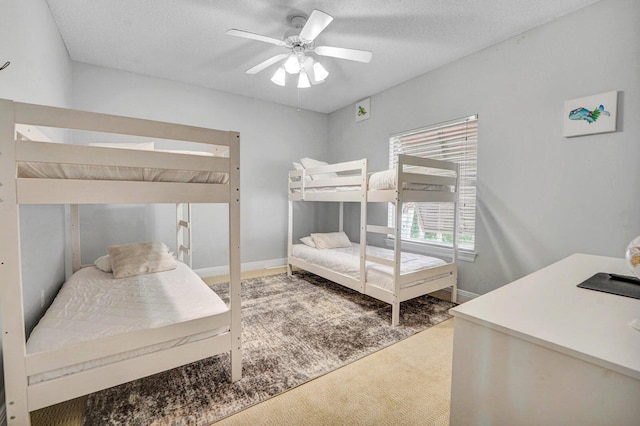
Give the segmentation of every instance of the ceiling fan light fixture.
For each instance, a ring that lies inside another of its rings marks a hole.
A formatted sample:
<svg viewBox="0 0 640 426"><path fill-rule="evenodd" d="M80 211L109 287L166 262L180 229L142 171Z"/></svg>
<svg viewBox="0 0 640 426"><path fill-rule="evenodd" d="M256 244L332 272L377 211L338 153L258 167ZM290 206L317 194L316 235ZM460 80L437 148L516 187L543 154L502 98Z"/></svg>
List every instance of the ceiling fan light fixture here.
<svg viewBox="0 0 640 426"><path fill-rule="evenodd" d="M293 53L291 53L288 57L284 64L284 68L288 73L293 74L300 72L300 63L297 54Z"/></svg>
<svg viewBox="0 0 640 426"><path fill-rule="evenodd" d="M246 74L256 74L277 63L282 63L271 79L273 83L282 86L286 86L286 74L299 74L297 88L307 88L324 82L329 74L322 64L318 63L315 56L336 58L365 63L370 63L373 52L362 50L320 45L316 45L316 39L333 20L333 17L322 11L316 9L307 17L296 14L290 17L289 22L293 28L285 33L284 39L278 39L238 29L229 29L226 33L233 36L258 41L285 48L289 51L275 55L246 70Z"/></svg>
<svg viewBox="0 0 640 426"><path fill-rule="evenodd" d="M320 62L315 62L313 66L314 77L316 81L324 81L329 74L329 73L323 66Z"/></svg>
<svg viewBox="0 0 640 426"><path fill-rule="evenodd" d="M303 70L301 71L300 71L297 88L308 88L311 86L310 81L305 71Z"/></svg>
<svg viewBox="0 0 640 426"><path fill-rule="evenodd" d="M283 66L280 66L274 74L271 80L274 84L284 87L286 83L286 74L285 70Z"/></svg>

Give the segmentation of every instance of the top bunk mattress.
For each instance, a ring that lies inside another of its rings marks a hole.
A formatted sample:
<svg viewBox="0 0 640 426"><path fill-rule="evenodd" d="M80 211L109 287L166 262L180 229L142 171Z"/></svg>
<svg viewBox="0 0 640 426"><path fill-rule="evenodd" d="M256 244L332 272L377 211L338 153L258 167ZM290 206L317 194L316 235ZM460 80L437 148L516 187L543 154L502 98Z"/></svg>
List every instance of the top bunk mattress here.
<svg viewBox="0 0 640 426"><path fill-rule="evenodd" d="M27 343L27 353L59 349L65 346L144 329L154 328L226 312L229 307L187 266L179 261L177 268L173 270L118 279L114 278L113 274L103 272L93 266L84 268L74 273L62 287L52 304L32 332ZM230 330L228 326L218 329L95 360L32 376L29 383L35 383L140 355L213 336Z"/></svg>
<svg viewBox="0 0 640 426"><path fill-rule="evenodd" d="M397 174L395 169L389 169L383 171L371 173L368 178L368 185L367 189L371 191L390 190L396 189L397 183ZM332 192L355 191L360 190L360 185L352 185L350 186L324 187L310 188L305 188L305 192ZM403 183L403 189L426 191L441 191L446 189L446 187L442 185L408 183ZM296 188L295 192L299 192L300 190Z"/></svg>
<svg viewBox="0 0 640 426"><path fill-rule="evenodd" d="M219 172L203 171L177 170L133 167L84 165L55 163L31 162L18 162L18 178L64 179L93 180L136 181L162 182L195 183L224 184L228 183L228 174Z"/></svg>
<svg viewBox="0 0 640 426"><path fill-rule="evenodd" d="M360 275L360 244L352 243L351 247L327 249L318 249L302 244L293 244L293 253L294 257L341 274L358 279ZM406 252L401 253L401 274L405 274L448 264L443 259ZM393 290L393 268L373 262L366 262L366 283L391 291ZM367 254L391 260L395 259L393 250L372 246L367 246ZM421 283L421 281L404 284L403 288L412 286Z"/></svg>
<svg viewBox="0 0 640 426"><path fill-rule="evenodd" d="M372 191L381 190L392 190L397 188L397 174L395 169L387 170L370 174L368 181L368 190ZM403 185L403 189L428 191L439 191L447 189L442 185L409 183L405 182Z"/></svg>

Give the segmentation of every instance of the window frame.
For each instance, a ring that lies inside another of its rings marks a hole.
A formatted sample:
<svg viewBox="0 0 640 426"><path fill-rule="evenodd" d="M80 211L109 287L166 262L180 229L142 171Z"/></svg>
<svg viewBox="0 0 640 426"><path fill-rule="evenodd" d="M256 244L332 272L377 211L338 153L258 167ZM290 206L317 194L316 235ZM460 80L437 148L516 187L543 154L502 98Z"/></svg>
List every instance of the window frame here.
<svg viewBox="0 0 640 426"><path fill-rule="evenodd" d="M473 215L473 221L464 221L472 231L472 245L462 246L460 241L461 233L458 228L458 258L465 261L474 262L477 255L476 250L476 230L477 194L476 190L477 174L477 160L478 114L456 119L393 134L389 138L389 168L396 168L397 154L402 153L413 155L417 155L413 152L406 150L407 143L406 138L423 135L425 139L420 141L413 147L413 151L422 149L426 151L440 150L439 155L430 155L425 157L458 162L468 161L469 154L473 156L472 161L465 168L461 165L460 178L467 183L458 189L460 194L464 188L467 195L466 200L470 200L470 192L473 197L471 202L467 201L468 206L465 210L466 216ZM402 238L402 246L410 250L421 253L443 257L452 257L453 244L433 241L408 238L406 236ZM461 130L465 126L462 136L456 137L440 136L444 130ZM388 226L392 227L395 216L391 202L388 209ZM387 246L393 246L394 242L393 235L388 235L385 241ZM405 150L401 145L401 138L405 138ZM459 210L458 225L463 225ZM460 203L466 202L463 195ZM469 141L473 144L470 147L466 145ZM469 123L473 123L470 130Z"/></svg>

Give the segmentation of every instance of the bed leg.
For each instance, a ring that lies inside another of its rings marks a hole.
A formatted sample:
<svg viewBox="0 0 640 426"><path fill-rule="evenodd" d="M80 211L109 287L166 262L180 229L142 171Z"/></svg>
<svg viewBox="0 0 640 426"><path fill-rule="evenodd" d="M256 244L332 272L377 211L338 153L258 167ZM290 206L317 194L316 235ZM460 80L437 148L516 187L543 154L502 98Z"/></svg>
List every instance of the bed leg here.
<svg viewBox="0 0 640 426"><path fill-rule="evenodd" d="M27 408L26 393L25 394L24 399L20 401L12 401L7 395L6 402L12 406L7 406L6 416L7 426L27 426L31 425L30 413Z"/></svg>
<svg viewBox="0 0 640 426"><path fill-rule="evenodd" d="M457 303L457 284L454 284L452 287L450 301L454 303Z"/></svg>
<svg viewBox="0 0 640 426"><path fill-rule="evenodd" d="M399 302L396 302L392 303L392 327L395 327L399 325L400 311L400 304Z"/></svg>
<svg viewBox="0 0 640 426"><path fill-rule="evenodd" d="M287 264L287 275L288 277L292 277L292 266L291 264Z"/></svg>
<svg viewBox="0 0 640 426"><path fill-rule="evenodd" d="M230 359L231 357L231 381L236 382L242 378L242 353L241 348L231 349Z"/></svg>

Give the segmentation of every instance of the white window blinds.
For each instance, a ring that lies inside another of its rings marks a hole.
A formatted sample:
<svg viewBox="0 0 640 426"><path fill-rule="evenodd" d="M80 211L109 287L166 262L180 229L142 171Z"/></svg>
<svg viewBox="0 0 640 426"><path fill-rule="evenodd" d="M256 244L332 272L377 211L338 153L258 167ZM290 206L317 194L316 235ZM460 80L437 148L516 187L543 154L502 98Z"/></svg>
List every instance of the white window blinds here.
<svg viewBox="0 0 640 426"><path fill-rule="evenodd" d="M456 120L394 135L390 139L390 168L396 167L398 153L455 162L460 166L459 195L458 241L460 248L474 250L475 227L477 158L477 136L478 116L474 115ZM453 236L453 205L449 203L407 203L403 206L402 223L402 239L419 242L444 244L451 247ZM389 206L389 226L393 226L393 205Z"/></svg>

